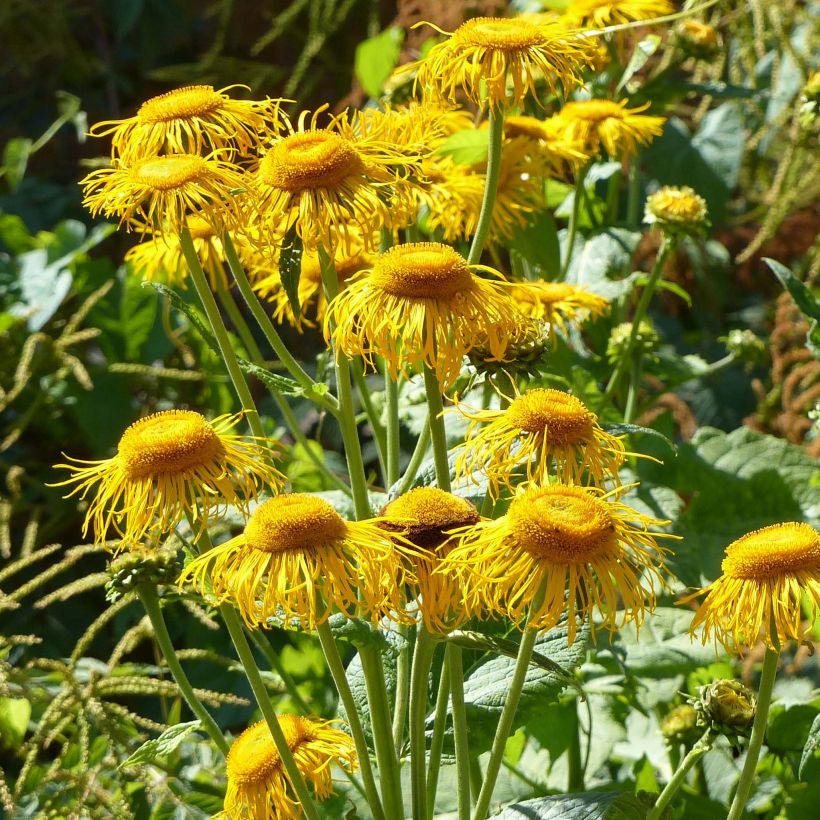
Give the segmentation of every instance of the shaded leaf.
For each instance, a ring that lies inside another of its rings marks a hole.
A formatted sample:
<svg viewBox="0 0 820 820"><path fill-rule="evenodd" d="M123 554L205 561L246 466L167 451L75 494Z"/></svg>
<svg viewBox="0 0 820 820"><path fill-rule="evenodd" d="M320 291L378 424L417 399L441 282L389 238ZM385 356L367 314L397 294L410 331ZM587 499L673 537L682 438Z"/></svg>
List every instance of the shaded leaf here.
<svg viewBox="0 0 820 820"><path fill-rule="evenodd" d="M201 722L197 720L172 726L162 732L159 737L151 739L142 744L130 757L120 764L119 768L130 766L150 763L158 757L174 752L189 735L201 728Z"/></svg>
<svg viewBox="0 0 820 820"><path fill-rule="evenodd" d="M499 820L645 820L647 809L635 796L626 792L590 792L539 798L525 801L506 807L498 816Z"/></svg>
<svg viewBox="0 0 820 820"><path fill-rule="evenodd" d="M814 719L804 746L802 752L798 775L802 780L805 767L815 754L820 748L820 713Z"/></svg>
<svg viewBox="0 0 820 820"><path fill-rule="evenodd" d="M301 273L301 264L303 249L303 243L297 232L297 227L295 223L284 236L280 252L279 263L279 270L280 278L295 317L299 318L301 314L301 307L299 299L298 290Z"/></svg>

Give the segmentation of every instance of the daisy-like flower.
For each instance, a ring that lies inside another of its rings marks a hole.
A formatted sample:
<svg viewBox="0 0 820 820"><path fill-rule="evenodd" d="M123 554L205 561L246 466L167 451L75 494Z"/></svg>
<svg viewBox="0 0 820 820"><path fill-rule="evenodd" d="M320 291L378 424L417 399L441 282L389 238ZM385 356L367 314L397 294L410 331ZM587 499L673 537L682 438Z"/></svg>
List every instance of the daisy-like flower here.
<svg viewBox="0 0 820 820"><path fill-rule="evenodd" d="M654 224L666 233L686 233L695 234L703 231L708 225L707 202L690 187L663 186L646 199L644 221L649 224Z"/></svg>
<svg viewBox="0 0 820 820"><path fill-rule="evenodd" d="M479 17L468 20L451 33L435 29L449 38L434 46L423 60L407 69L418 67L416 83L435 96L455 102L457 92L462 91L468 99L478 104L486 97L490 107L497 109L521 105L528 93L535 93L537 81L543 80L553 95L560 87L565 93L582 83L582 69L589 64L594 47L590 39L585 39L561 24L537 22L525 17L510 18ZM508 91L508 82L512 87L512 95Z"/></svg>
<svg viewBox="0 0 820 820"><path fill-rule="evenodd" d="M459 627L466 619L458 580L454 574L445 572L434 572L454 543L449 531L476 524L481 517L472 502L435 487L417 487L387 504L381 511L381 527L387 531L403 533L404 537L419 549L419 555L415 558L413 567L418 582L413 586L414 596L426 627L433 632L446 632Z"/></svg>
<svg viewBox="0 0 820 820"><path fill-rule="evenodd" d="M656 587L664 586L664 549L657 545L658 534L648 528L666 523L644 516L599 489L556 484L524 488L513 500L506 515L497 519L478 522L463 533L440 567L445 571L457 571L462 581L469 612L494 612L506 616L522 627L528 610L533 609L527 624L542 631L554 627L566 612L569 644L573 644L579 625L597 608L601 624L611 632L630 619L640 626L647 610L653 610L656 602ZM535 598L543 586L545 594L540 602Z"/></svg>
<svg viewBox="0 0 820 820"><path fill-rule="evenodd" d="M627 100L617 102L600 98L566 103L558 114L549 119L550 126L563 135L566 141L582 146L583 151L590 156L598 156L602 146L612 158L618 157L623 159L635 154L639 146L645 146L662 133L665 118L643 114L650 104L631 109L627 108Z"/></svg>
<svg viewBox="0 0 820 820"><path fill-rule="evenodd" d="M299 820L304 816L301 806L288 778L282 759L266 722L262 721L249 727L234 741L226 760L227 786L223 809L216 817L226 820ZM327 799L333 792L331 765L336 764L351 772L358 766L352 738L328 721L294 715L279 715L277 719L298 769L319 800Z"/></svg>
<svg viewBox="0 0 820 820"><path fill-rule="evenodd" d="M216 152L207 156L180 154L136 159L128 165L116 159L111 167L93 171L82 180L84 203L94 217L100 213L108 217L116 217L127 226L136 218L151 225L159 232L178 233L186 224L189 214L198 213L218 229L237 222L239 201L233 192L245 189L245 180L236 167L225 161Z"/></svg>
<svg viewBox="0 0 820 820"><path fill-rule="evenodd" d="M806 637L820 607L820 533L807 523L788 522L765 527L742 536L727 547L720 577L709 586L686 599L685 603L706 593L690 627L693 634L702 626L702 639L705 644L713 635L729 652L752 646L761 637L771 649L777 649L790 640L803 641ZM811 608L808 624L804 624L801 602L805 598Z"/></svg>
<svg viewBox="0 0 820 820"><path fill-rule="evenodd" d="M357 114L334 117L325 129L318 126L321 109L310 116L304 111L295 124L284 119L285 131L276 138L260 163L254 179L258 197L253 219L263 238L274 229L284 234L294 225L306 248L315 249L321 244L331 253L340 243L350 252L353 227L367 242L382 229L402 226L410 220L413 208L405 180L411 172L416 173L423 158L420 146L393 143L386 127L377 127L374 120Z"/></svg>
<svg viewBox="0 0 820 820"><path fill-rule="evenodd" d="M246 88L235 84L217 91L211 85L195 85L177 89L149 99L141 105L136 115L127 119L101 122L92 127L90 133L98 137L112 135L112 156L131 161L141 157L155 156L163 152L196 154L221 149L233 149L243 152L258 142L260 134L276 123L270 119L277 111L266 102L236 100L223 93L233 88Z"/></svg>
<svg viewBox="0 0 820 820"><path fill-rule="evenodd" d="M588 29L598 29L608 26L636 21L649 20L674 13L675 9L670 0L573 0L559 19L568 27Z"/></svg>
<svg viewBox="0 0 820 820"><path fill-rule="evenodd" d="M162 282L174 287L185 289L189 272L177 234L154 233L149 226L139 226L139 230L149 238L130 248L124 256L124 261L130 263L133 274L147 282ZM216 291L218 281L227 286L228 280L224 265L224 254L221 241L213 225L200 216L188 216L187 223L197 255L208 278L212 289Z"/></svg>
<svg viewBox="0 0 820 820"><path fill-rule="evenodd" d="M535 156L541 155L553 175L563 176L568 166L572 166L586 161L588 157L577 142L570 142L565 139L564 134L559 132L553 127L547 125L547 121L543 121L533 117L520 115L511 115L504 120L504 135L509 140L521 140L525 144L529 140L529 153Z"/></svg>
<svg viewBox="0 0 820 820"><path fill-rule="evenodd" d="M376 622L389 611L399 611L399 587L406 579L402 567L406 557L403 547L400 553L396 536L389 536L374 520L346 522L326 500L307 494L282 494L266 501L255 510L242 534L218 546L191 562L180 576L180 585L190 580L196 590L205 595L209 587L217 598L234 601L248 627L270 627L270 619L282 618L289 623L297 620L303 629L311 630L325 622L336 608L349 617L364 615Z"/></svg>
<svg viewBox="0 0 820 820"><path fill-rule="evenodd" d="M434 371L444 390L458 378L464 355L479 343L488 348L493 357L501 358L510 339L516 337L519 322L514 304L506 294L506 283L482 279L473 274L472 269L488 271L500 278L500 274L482 266L472 266L453 248L439 243L413 243L394 247L379 257L371 271L357 275L329 305L324 324L325 337L329 342L333 325L333 337L340 350L349 356L363 356L373 366L373 355L383 357L393 378L428 365Z"/></svg>
<svg viewBox="0 0 820 820"><path fill-rule="evenodd" d="M720 38L714 26L689 18L680 22L676 29L679 42L686 51L697 57L706 57L714 53L720 45Z"/></svg>
<svg viewBox="0 0 820 820"><path fill-rule="evenodd" d="M264 489L277 493L283 483L283 477L270 463L272 453L269 443L231 432L242 414L220 416L211 421L195 411L167 410L142 418L127 428L120 439L116 455L101 461L69 460L73 463L55 466L72 472L70 478L53 486L76 485L68 497L78 494L82 499L95 487L97 492L89 505L83 527L83 537L91 524L96 543L103 543L111 527L120 535L126 546L139 543L143 538L168 532L188 514L199 523L200 532L206 526L210 516L230 503L243 511Z"/></svg>
<svg viewBox="0 0 820 820"><path fill-rule="evenodd" d="M562 282L533 281L516 283L511 290L511 295L521 313L533 319L549 323L552 332L558 329L562 334L566 334L568 325L579 326L589 319L600 317L607 311L609 304L607 299L580 286Z"/></svg>
<svg viewBox="0 0 820 820"><path fill-rule="evenodd" d="M492 495L497 498L501 487L512 489L513 470L523 463L527 480L543 483L552 475L564 483L579 483L585 475L597 486L603 486L608 479L617 482L618 471L625 459L626 453L622 438L609 434L598 425L596 416L574 395L550 388L534 388L517 397L504 409L471 409L457 403L457 411L469 420L464 446L455 463L456 476L468 478L479 472L486 473Z"/></svg>

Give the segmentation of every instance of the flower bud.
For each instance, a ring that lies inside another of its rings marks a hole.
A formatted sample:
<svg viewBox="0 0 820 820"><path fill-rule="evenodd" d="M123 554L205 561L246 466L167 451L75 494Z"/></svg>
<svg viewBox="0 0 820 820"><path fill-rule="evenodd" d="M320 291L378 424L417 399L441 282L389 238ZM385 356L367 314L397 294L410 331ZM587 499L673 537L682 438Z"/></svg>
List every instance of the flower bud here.
<svg viewBox="0 0 820 820"><path fill-rule="evenodd" d="M109 562L108 569L110 579L106 584L106 596L109 601L114 602L124 595L135 590L137 586L143 583L154 585L174 585L183 566L176 547L165 544L157 549L135 548L120 554Z"/></svg>
<svg viewBox="0 0 820 820"><path fill-rule="evenodd" d="M673 708L663 719L661 723L661 731L667 742L671 745L685 744L692 745L700 735L697 722L698 714L691 704L686 703Z"/></svg>
<svg viewBox="0 0 820 820"><path fill-rule="evenodd" d="M655 224L665 233L692 234L701 233L709 226L706 201L690 187L664 186L646 199L644 221L649 224Z"/></svg>
<svg viewBox="0 0 820 820"><path fill-rule="evenodd" d="M612 331L607 344L606 356L608 361L613 364L623 357L633 326L631 322L626 322L616 326ZM644 319L640 323L633 347L633 353L638 353L646 356L657 350L660 339L650 320Z"/></svg>
<svg viewBox="0 0 820 820"><path fill-rule="evenodd" d="M724 734L731 739L748 735L755 717L756 705L755 695L746 687L736 680L722 679L700 688L698 698L693 705L698 714L698 723L703 726L711 726L716 733Z"/></svg>

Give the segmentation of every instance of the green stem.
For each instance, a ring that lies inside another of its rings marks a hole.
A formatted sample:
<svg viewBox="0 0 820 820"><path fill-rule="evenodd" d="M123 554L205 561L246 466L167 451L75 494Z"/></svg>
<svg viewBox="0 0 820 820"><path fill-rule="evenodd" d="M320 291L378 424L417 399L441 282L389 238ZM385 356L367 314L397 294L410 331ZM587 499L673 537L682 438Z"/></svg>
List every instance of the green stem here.
<svg viewBox="0 0 820 820"><path fill-rule="evenodd" d="M685 780L689 771L699 759L711 749L713 740L713 734L710 727L695 744L679 765L673 775L660 794L654 806L647 815L647 820L659 820Z"/></svg>
<svg viewBox="0 0 820 820"><path fill-rule="evenodd" d="M426 419L423 425L418 439L410 460L405 470L400 483L397 489L396 495L400 496L408 491L416 477L418 470L426 455L430 444L430 430L429 419Z"/></svg>
<svg viewBox="0 0 820 820"><path fill-rule="evenodd" d="M223 244L227 261L237 285L252 314L276 355L290 374L311 397L312 401L334 415L338 412L338 405L335 398L327 394L314 393L315 382L301 366L290 352L278 333L270 318L262 306L248 279L229 234L223 235Z"/></svg>
<svg viewBox="0 0 820 820"><path fill-rule="evenodd" d="M427 698L428 678L436 643L423 624L419 622L412 665L409 710L410 750L412 797L412 820L426 820L427 816L426 766L425 753L426 748L425 735L425 722L427 711Z"/></svg>
<svg viewBox="0 0 820 820"><path fill-rule="evenodd" d="M641 188L640 169L640 155L638 150L631 159L629 167L628 178L627 211L627 227L634 229L638 229L640 222L640 216L639 212Z"/></svg>
<svg viewBox="0 0 820 820"><path fill-rule="evenodd" d="M745 808L753 783L761 749L765 736L768 715L780 652L767 647L757 697L757 703L755 716L744 765L728 815L726 820L739 820Z"/></svg>
<svg viewBox="0 0 820 820"><path fill-rule="evenodd" d="M632 422L636 414L637 406L637 398L639 393L642 370L642 358L633 351L630 372L628 392L624 412L624 423L628 424Z"/></svg>
<svg viewBox="0 0 820 820"><path fill-rule="evenodd" d="M477 755L472 755L470 759L470 771L471 789L472 793L476 794L480 791L483 780L483 775L479 758Z"/></svg>
<svg viewBox="0 0 820 820"><path fill-rule="evenodd" d="M371 724L379 772L383 805L388 818L404 818L401 784L396 748L393 741L391 716L384 684L385 676L380 650L372 646L361 646L359 652L364 673L371 719Z"/></svg>
<svg viewBox="0 0 820 820"><path fill-rule="evenodd" d="M266 635L256 630L245 629L254 644L261 653L271 668L281 679L289 696L303 714L311 714L311 709L299 692L295 681L283 665L279 656L271 644Z"/></svg>
<svg viewBox="0 0 820 820"><path fill-rule="evenodd" d="M447 492L451 490L449 463L447 453L446 437L444 424L442 395L439 382L433 369L425 363L424 368L424 379L428 408L428 421L433 447L437 484L439 488Z"/></svg>
<svg viewBox="0 0 820 820"><path fill-rule="evenodd" d="M620 184L622 176L620 170L610 176L607 185L607 220L608 224L613 224L617 223L620 187Z"/></svg>
<svg viewBox="0 0 820 820"><path fill-rule="evenodd" d="M468 255L467 260L469 264L477 264L480 260L491 226L494 206L500 174L503 137L504 114L502 109L495 110L491 108L489 116L487 166L482 204L476 229Z"/></svg>
<svg viewBox="0 0 820 820"><path fill-rule="evenodd" d="M196 290L221 353L223 360L254 436L265 438L258 412L244 376L240 368L217 305L209 286L196 251L189 231L187 227L182 229L180 236L181 247Z"/></svg>
<svg viewBox="0 0 820 820"><path fill-rule="evenodd" d="M217 277L217 293L220 303L234 327L251 359L261 366L264 366L264 359L261 352L230 291L221 277Z"/></svg>
<svg viewBox="0 0 820 820"><path fill-rule="evenodd" d="M436 700L427 775L427 810L429 816L433 816L434 812L446 724L447 712L450 690L450 665L448 656L445 654Z"/></svg>
<svg viewBox="0 0 820 820"><path fill-rule="evenodd" d="M457 774L458 816L459 820L469 820L471 807L471 794L470 761L467 723L464 696L464 677L461 648L452 642L448 642L446 652L450 670L451 707L452 711Z"/></svg>
<svg viewBox="0 0 820 820"><path fill-rule="evenodd" d="M387 466L386 487L390 488L399 480L400 458L399 398L398 381L391 378L386 366L384 370L386 414L386 462Z"/></svg>
<svg viewBox="0 0 820 820"><path fill-rule="evenodd" d="M222 754L227 756L230 746L216 722L196 694L179 661L166 625L156 587L148 583L141 583L137 588L138 595L145 609L152 626L155 638L165 660L186 702Z"/></svg>
<svg viewBox="0 0 820 820"><path fill-rule="evenodd" d="M370 810L373 814L375 820L386 820L374 777L366 739L356 705L334 637L328 623L317 626L317 633L333 680L347 715L347 720L356 749L363 782Z"/></svg>
<svg viewBox="0 0 820 820"><path fill-rule="evenodd" d="M520 643L516 663L503 709L500 717L486 769L484 783L478 797L472 820L484 820L487 814L504 754L507 740L509 736L538 633L537 628L528 626L525 630ZM533 598L530 609L531 617L543 603L548 577L546 573Z"/></svg>
<svg viewBox="0 0 820 820"><path fill-rule="evenodd" d="M396 673L396 691L392 727L394 744L397 750L401 750L404 739L404 733L408 707L410 690L410 662L411 656L409 634L409 627L404 624L399 624L396 629L402 641L397 660Z"/></svg>
<svg viewBox="0 0 820 820"><path fill-rule="evenodd" d="M579 725L576 703L574 699L569 706L571 710L572 722L572 727L570 730L570 735L568 751L568 792L578 792L584 790L584 776L580 742Z"/></svg>
<svg viewBox="0 0 820 820"><path fill-rule="evenodd" d="M568 223L566 250L565 256L562 263L559 280L564 281L571 261L575 242L580 211L580 205L584 188L584 184L590 165L586 164L579 171L577 175L572 207Z"/></svg>
<svg viewBox="0 0 820 820"><path fill-rule="evenodd" d="M359 397L372 431L373 438L376 448L381 474L387 487L391 486L387 480L387 432L373 403L366 381L364 369L361 361L351 361L351 372Z"/></svg>

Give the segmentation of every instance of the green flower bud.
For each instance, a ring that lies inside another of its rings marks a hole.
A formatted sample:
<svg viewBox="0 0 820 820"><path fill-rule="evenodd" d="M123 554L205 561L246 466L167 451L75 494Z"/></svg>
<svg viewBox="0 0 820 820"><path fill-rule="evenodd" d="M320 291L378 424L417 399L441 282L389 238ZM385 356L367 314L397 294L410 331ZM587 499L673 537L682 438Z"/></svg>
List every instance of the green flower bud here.
<svg viewBox="0 0 820 820"><path fill-rule="evenodd" d="M755 716L756 704L755 695L746 687L736 680L722 679L699 689L699 695L693 705L698 714L698 721L701 726L710 727L716 733L725 735L734 742L741 736L748 736Z"/></svg>
<svg viewBox="0 0 820 820"><path fill-rule="evenodd" d="M608 361L613 364L623 357L633 326L631 322L625 322L612 329L607 345L606 356ZM643 319L640 323L634 345L633 352L648 355L656 350L660 341L659 337L651 322L647 319Z"/></svg>
<svg viewBox="0 0 820 820"><path fill-rule="evenodd" d="M692 704L686 703L673 708L661 721L661 731L664 737L670 745L682 744L691 745L700 737L701 733L697 725L698 714Z"/></svg>
<svg viewBox="0 0 820 820"><path fill-rule="evenodd" d="M109 601L114 602L127 593L135 590L139 584L146 583L153 585L174 585L183 567L176 547L166 544L156 549L134 549L121 553L109 562L108 569L110 579L106 584L106 596Z"/></svg>

